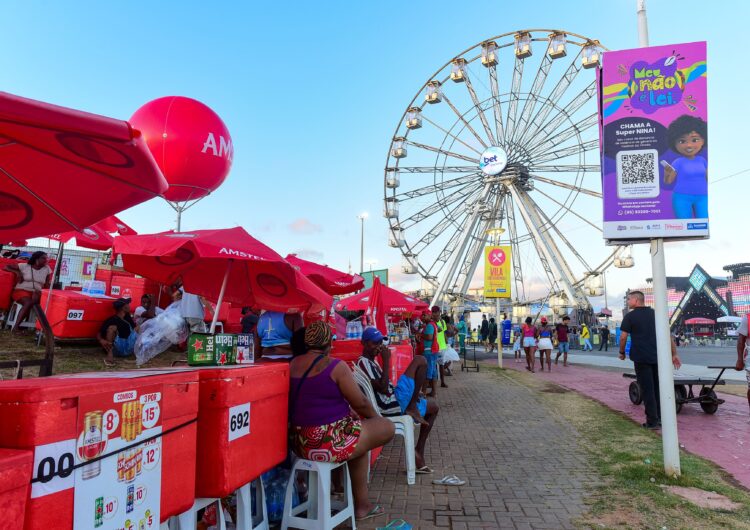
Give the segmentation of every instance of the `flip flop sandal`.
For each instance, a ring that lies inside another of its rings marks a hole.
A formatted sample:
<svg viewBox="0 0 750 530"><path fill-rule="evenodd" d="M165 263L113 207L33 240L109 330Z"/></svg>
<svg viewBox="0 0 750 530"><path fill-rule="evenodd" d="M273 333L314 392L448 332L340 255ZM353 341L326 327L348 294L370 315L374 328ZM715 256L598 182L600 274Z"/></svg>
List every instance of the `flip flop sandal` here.
<svg viewBox="0 0 750 530"><path fill-rule="evenodd" d="M384 515L385 513L384 509L380 505L376 505L369 513L362 517L356 518L357 521L361 521L374 518L380 516Z"/></svg>
<svg viewBox="0 0 750 530"><path fill-rule="evenodd" d="M105 367L110 368L112 368L116 366L116 363L113 361L107 361L106 358L103 362Z"/></svg>
<svg viewBox="0 0 750 530"><path fill-rule="evenodd" d="M422 467L415 470L416 474L430 474L434 473L434 470L433 470L426 465Z"/></svg>
<svg viewBox="0 0 750 530"><path fill-rule="evenodd" d="M437 485L454 486L463 486L466 482L460 479L455 475L450 475L438 480L433 480L432 483Z"/></svg>

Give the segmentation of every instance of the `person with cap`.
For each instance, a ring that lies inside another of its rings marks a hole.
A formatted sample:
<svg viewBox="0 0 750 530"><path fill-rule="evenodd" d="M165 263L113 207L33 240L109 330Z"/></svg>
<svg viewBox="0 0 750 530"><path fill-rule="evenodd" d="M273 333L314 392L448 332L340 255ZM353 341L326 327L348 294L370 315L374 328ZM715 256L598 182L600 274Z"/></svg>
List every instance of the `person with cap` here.
<svg viewBox="0 0 750 530"><path fill-rule="evenodd" d="M551 373L551 353L553 348L552 339L552 331L548 326L548 322L547 318L543 316L540 320L540 325L537 331L537 333L539 356L542 373L544 370L544 361L546 356L547 368Z"/></svg>
<svg viewBox="0 0 750 530"><path fill-rule="evenodd" d="M425 443L440 410L434 399L428 399L420 396L420 390L426 379L427 362L424 356L415 356L395 386L390 382L391 364L391 351L383 342L384 336L376 327L367 327L362 333L362 356L358 359L357 366L367 375L370 380L381 415L385 417L391 416L410 415L421 427L415 450L416 473L426 474L434 472L426 464L424 458ZM378 355L381 359L382 367L375 360Z"/></svg>
<svg viewBox="0 0 750 530"><path fill-rule="evenodd" d="M359 520L368 519L384 514L383 508L369 502L367 480L369 451L390 442L395 433L394 423L380 416L358 386L351 371L345 362L330 358L332 333L328 323L317 321L305 326L304 339L306 351L292 360L290 364L290 399L289 408L292 448L300 458L325 462L348 462L354 501L355 518Z"/></svg>
<svg viewBox="0 0 750 530"><path fill-rule="evenodd" d="M257 326L259 320L259 316L257 312L250 307L243 307L241 311L242 318L240 323L243 334L256 334Z"/></svg>
<svg viewBox="0 0 750 530"><path fill-rule="evenodd" d="M137 337L137 326L132 317L130 311L131 298L118 298L113 303L115 314L104 321L97 337L100 344L105 351L106 355L104 362L105 366L110 367L114 366L114 356L125 357L132 355Z"/></svg>

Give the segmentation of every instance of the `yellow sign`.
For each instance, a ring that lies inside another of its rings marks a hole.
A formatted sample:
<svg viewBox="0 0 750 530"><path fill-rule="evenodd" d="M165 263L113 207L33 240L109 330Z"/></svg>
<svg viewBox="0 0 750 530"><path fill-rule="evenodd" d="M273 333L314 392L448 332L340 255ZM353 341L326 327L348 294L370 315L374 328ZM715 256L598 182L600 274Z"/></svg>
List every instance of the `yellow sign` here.
<svg viewBox="0 0 750 530"><path fill-rule="evenodd" d="M511 274L510 270L511 250L511 246L490 246L485 247L484 272L484 298L511 298Z"/></svg>

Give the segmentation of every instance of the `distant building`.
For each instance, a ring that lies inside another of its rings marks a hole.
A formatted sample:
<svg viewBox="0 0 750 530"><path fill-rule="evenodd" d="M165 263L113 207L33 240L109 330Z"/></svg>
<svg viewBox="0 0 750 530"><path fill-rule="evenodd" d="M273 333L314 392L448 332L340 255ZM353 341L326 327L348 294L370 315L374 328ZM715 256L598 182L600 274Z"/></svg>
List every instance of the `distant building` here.
<svg viewBox="0 0 750 530"><path fill-rule="evenodd" d="M750 313L750 262L724 266L724 270L731 274L725 278L711 277L700 265L696 264L689 277L667 277L669 318L671 327L680 329L684 327L686 321L693 319L705 319L715 321L722 316L734 315L741 316ZM647 285L637 289L644 292L646 305L654 306L653 289L648 278ZM626 305L623 313L627 313Z"/></svg>

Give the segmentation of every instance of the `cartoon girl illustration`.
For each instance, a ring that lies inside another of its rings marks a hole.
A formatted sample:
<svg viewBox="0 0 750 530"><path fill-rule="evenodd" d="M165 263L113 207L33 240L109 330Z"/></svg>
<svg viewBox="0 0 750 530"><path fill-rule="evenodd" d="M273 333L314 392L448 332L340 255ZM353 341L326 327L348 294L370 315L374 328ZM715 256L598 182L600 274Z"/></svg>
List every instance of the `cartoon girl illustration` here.
<svg viewBox="0 0 750 530"><path fill-rule="evenodd" d="M671 165L663 161L664 171L664 180L667 185L675 183L673 191L673 206L675 218L682 219L697 218L708 219L707 176L707 161L705 157L698 155L707 143L707 124L703 119L688 115L683 115L673 121L668 127L668 140L670 148L681 156L675 159Z"/></svg>

